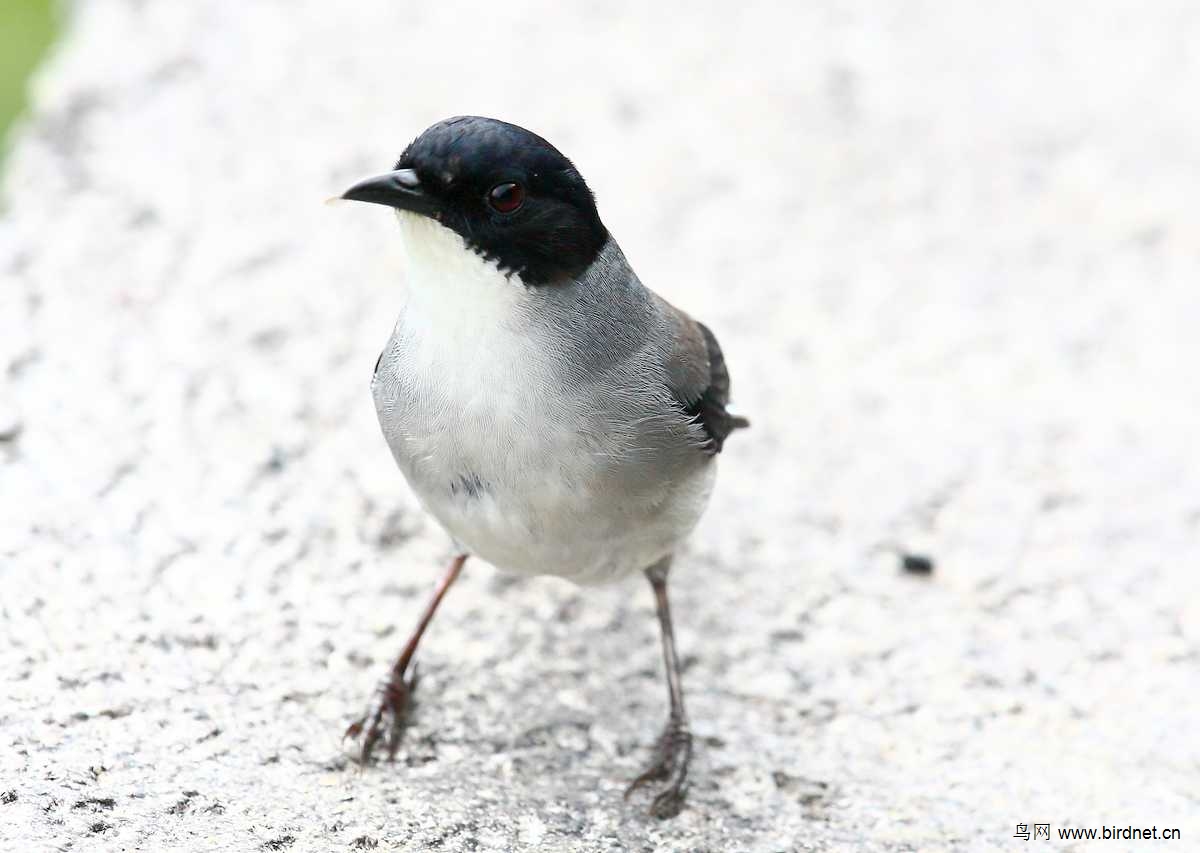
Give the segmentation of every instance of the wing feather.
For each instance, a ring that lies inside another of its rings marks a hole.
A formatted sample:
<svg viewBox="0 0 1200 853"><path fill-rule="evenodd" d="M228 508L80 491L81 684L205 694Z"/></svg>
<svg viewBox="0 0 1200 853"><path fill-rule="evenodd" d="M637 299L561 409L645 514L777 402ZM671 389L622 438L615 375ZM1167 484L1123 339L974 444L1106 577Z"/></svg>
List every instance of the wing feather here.
<svg viewBox="0 0 1200 853"><path fill-rule="evenodd" d="M707 439L705 449L710 454L719 454L728 435L735 430L749 426L749 420L728 412L731 383L723 353L715 336L709 328L664 301L662 305L674 329L672 350L667 354L667 377L672 393L692 419L701 426Z"/></svg>

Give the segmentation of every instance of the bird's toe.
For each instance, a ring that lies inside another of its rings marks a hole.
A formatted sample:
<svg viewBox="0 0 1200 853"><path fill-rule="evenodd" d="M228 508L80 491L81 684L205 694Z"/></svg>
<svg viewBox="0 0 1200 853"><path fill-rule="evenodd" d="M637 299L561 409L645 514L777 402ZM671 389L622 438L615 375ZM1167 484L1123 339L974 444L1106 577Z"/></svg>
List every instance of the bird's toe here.
<svg viewBox="0 0 1200 853"><path fill-rule="evenodd" d="M685 801L692 746L691 734L682 720L671 720L656 745L654 760L648 768L630 783L625 792L626 799L635 791L649 783L665 781L666 785L655 795L649 810L650 814L661 819L673 817L680 812Z"/></svg>
<svg viewBox="0 0 1200 853"><path fill-rule="evenodd" d="M369 710L347 728L343 738L361 739L359 758L361 764L368 765L375 750L382 742L386 747L389 760L394 758L401 744L413 703L412 699L417 683L415 666L411 675L393 674L379 689Z"/></svg>

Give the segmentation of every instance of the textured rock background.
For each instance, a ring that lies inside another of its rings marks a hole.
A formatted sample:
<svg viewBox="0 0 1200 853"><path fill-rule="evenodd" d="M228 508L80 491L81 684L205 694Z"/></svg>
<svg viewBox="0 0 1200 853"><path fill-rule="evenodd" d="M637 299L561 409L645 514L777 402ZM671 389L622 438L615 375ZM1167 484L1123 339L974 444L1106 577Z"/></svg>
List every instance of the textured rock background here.
<svg viewBox="0 0 1200 853"><path fill-rule="evenodd" d="M372 0L335 13L327 2L148 3L85 0L37 88L33 114L8 162L0 240L0 849L565 850L1009 850L1016 822L1180 826L1187 850L1200 835L1196 710L1200 692L1200 380L1200 237L1195 203L1200 184L1200 15L1192 1L1011 4L821 2L643 9L637 4L408 5ZM665 825L620 800L666 713L650 594L640 580L586 594L557 580L503 581L477 562L450 596L422 652L421 706L398 763L358 771L338 741L412 623L447 551L444 537L418 513L379 436L366 383L398 302L393 224L382 211L320 201L390 162L432 120L465 111L502 116L541 131L575 158L642 279L716 328L732 366L736 399L756 428L729 441L710 515L676 570L674 593L699 750L689 810ZM932 579L901 575L896 548L935 555Z"/></svg>

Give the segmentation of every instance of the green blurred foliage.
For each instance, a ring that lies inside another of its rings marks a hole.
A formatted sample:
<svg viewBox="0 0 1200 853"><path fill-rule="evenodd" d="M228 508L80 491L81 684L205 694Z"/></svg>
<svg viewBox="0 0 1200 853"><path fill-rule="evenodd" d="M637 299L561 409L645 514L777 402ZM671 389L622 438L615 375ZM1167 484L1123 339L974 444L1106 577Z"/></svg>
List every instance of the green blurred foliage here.
<svg viewBox="0 0 1200 853"><path fill-rule="evenodd" d="M14 120L20 113L25 103L28 78L51 43L57 24L57 0L0 0L0 141L5 138Z"/></svg>

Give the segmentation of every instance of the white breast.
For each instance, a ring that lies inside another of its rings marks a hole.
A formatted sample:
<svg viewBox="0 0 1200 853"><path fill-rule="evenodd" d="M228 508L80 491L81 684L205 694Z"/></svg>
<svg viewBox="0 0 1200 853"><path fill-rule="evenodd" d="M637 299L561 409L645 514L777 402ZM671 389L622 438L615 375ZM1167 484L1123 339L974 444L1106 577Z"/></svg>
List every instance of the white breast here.
<svg viewBox="0 0 1200 853"><path fill-rule="evenodd" d="M528 358L538 362L538 352L517 331L531 310L531 291L467 248L461 237L428 218L398 210L403 240L407 300L397 329L409 342L410 371L422 376L433 374L437 379L431 383L446 400L459 406L484 400L504 406L510 397L497 391L493 383L514 378L509 373Z"/></svg>
<svg viewBox="0 0 1200 853"><path fill-rule="evenodd" d="M555 330L539 320L538 293L470 251L458 235L427 218L401 212L407 299L376 374L373 389L381 427L400 467L422 503L463 548L505 570L531 574L552 573L588 583L642 569L671 551L696 522L707 498L715 466L698 466L679 481L623 494L618 484L631 480L615 470L628 454L583 393L565 386Z"/></svg>

